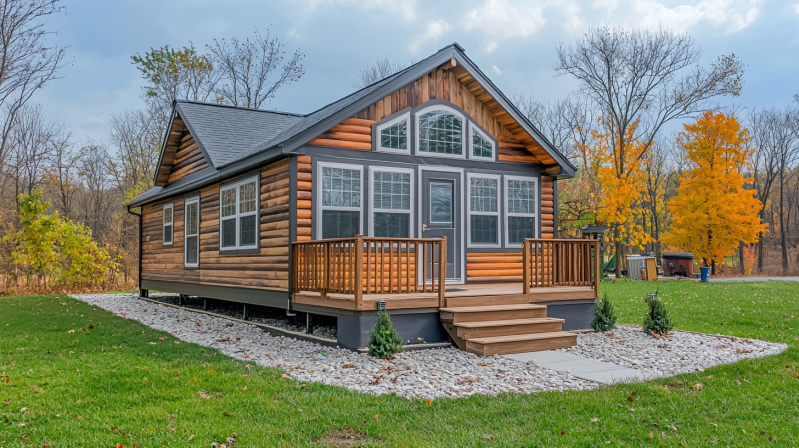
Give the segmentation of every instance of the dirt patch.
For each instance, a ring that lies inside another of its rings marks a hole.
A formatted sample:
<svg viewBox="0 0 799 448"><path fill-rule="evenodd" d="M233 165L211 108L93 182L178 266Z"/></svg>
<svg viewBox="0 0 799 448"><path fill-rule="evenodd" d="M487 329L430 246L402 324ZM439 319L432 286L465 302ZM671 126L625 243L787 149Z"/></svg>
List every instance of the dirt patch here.
<svg viewBox="0 0 799 448"><path fill-rule="evenodd" d="M318 445L337 448L340 447L346 447L353 448L357 447L374 446L381 444L384 440L380 438L369 438L366 434L362 433L351 427L347 427L342 430L326 434L317 441Z"/></svg>

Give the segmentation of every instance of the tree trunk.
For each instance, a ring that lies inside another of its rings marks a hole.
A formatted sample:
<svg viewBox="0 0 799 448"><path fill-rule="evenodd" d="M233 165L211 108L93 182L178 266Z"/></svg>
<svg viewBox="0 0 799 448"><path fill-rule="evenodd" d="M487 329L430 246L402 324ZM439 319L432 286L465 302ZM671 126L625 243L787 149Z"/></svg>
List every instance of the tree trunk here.
<svg viewBox="0 0 799 448"><path fill-rule="evenodd" d="M738 253L739 259L739 271L741 275L745 275L745 269L744 248L744 244L741 240L739 243Z"/></svg>
<svg viewBox="0 0 799 448"><path fill-rule="evenodd" d="M786 239L786 234L783 215L784 213L784 181L782 172L781 170L780 179L780 195L779 208L780 230L781 243L782 266L783 274L786 274L789 269Z"/></svg>
<svg viewBox="0 0 799 448"><path fill-rule="evenodd" d="M711 275L716 275L716 264L715 260L712 260L711 263Z"/></svg>
<svg viewBox="0 0 799 448"><path fill-rule="evenodd" d="M622 264L621 260L622 256L622 245L620 241L620 230L617 225L614 229L615 253L616 258L615 265L615 273L616 279L621 279L621 270Z"/></svg>

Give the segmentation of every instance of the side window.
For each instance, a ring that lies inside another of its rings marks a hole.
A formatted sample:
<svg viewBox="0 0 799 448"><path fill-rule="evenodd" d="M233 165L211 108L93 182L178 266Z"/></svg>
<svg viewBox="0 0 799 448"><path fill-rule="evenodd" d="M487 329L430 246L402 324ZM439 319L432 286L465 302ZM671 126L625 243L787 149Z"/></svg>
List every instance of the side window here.
<svg viewBox="0 0 799 448"><path fill-rule="evenodd" d="M347 238L361 233L362 168L357 166L321 165L320 175L321 179L321 238Z"/></svg>
<svg viewBox="0 0 799 448"><path fill-rule="evenodd" d="M470 159L475 159L494 160L494 142L474 125L470 123L470 135L471 133L470 145L471 149L470 154Z"/></svg>
<svg viewBox="0 0 799 448"><path fill-rule="evenodd" d="M381 151L405 153L409 153L409 146L408 142L409 134L409 127L410 113L406 113L394 119L382 124L376 126L377 139L376 150Z"/></svg>
<svg viewBox="0 0 799 448"><path fill-rule="evenodd" d="M468 223L469 245L474 247L485 246L498 247L500 243L499 236L499 176L480 176L469 177L469 219Z"/></svg>
<svg viewBox="0 0 799 448"><path fill-rule="evenodd" d="M537 234L537 212L538 208L537 193L537 179L505 176L505 186L507 210L506 226L507 246L520 247L524 238L535 238Z"/></svg>
<svg viewBox="0 0 799 448"><path fill-rule="evenodd" d="M232 184L223 186L220 191L220 214L221 232L220 245L222 250L257 248L258 238L258 186L257 177L251 177Z"/></svg>
<svg viewBox="0 0 799 448"><path fill-rule="evenodd" d="M409 238L411 233L412 194L411 196L412 170L396 170L374 169L372 173L372 205L371 228L370 234L376 237Z"/></svg>
<svg viewBox="0 0 799 448"><path fill-rule="evenodd" d="M173 245L173 231L174 227L173 220L174 220L173 213L174 208L172 203L164 204L163 211L163 245Z"/></svg>
<svg viewBox="0 0 799 448"><path fill-rule="evenodd" d="M185 201L185 229L184 233L185 242L184 246L185 254L185 266L190 267L197 267L199 258L199 197L196 196Z"/></svg>

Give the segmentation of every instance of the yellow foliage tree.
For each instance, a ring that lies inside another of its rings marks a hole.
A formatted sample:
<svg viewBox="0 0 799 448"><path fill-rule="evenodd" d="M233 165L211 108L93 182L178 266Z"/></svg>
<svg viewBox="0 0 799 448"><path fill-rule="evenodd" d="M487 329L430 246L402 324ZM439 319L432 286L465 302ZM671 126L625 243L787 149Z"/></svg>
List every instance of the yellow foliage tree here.
<svg viewBox="0 0 799 448"><path fill-rule="evenodd" d="M748 166L753 149L749 145L751 138L734 117L728 117L721 113L707 112L693 124L684 125L685 131L680 134L686 158L692 166L681 178L677 196L669 201L668 207L671 214L671 224L663 239L665 243L695 254L705 265L722 263L726 255L741 242L749 244L757 242L759 233L766 231L766 224L757 216L762 204L755 197L755 191L743 188L752 180L742 176L743 169Z"/></svg>

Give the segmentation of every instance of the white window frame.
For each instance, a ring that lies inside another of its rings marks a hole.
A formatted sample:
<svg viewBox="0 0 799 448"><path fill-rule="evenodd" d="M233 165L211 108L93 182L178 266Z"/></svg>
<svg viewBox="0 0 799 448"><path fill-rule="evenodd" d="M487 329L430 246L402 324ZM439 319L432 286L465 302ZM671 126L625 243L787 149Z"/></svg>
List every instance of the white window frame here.
<svg viewBox="0 0 799 448"><path fill-rule="evenodd" d="M467 236L466 234L467 247L472 248L501 248L503 229L502 216L502 200L501 196L502 186L502 176L498 175L471 173L467 173L467 181L465 186L467 191L466 218ZM472 178L493 179L497 181L497 212L475 212L471 211L471 180ZM472 243L471 238L471 215L497 216L497 239L495 244L479 243Z"/></svg>
<svg viewBox="0 0 799 448"><path fill-rule="evenodd" d="M415 234L415 196L413 190L415 187L415 169L376 166L369 169L369 186L370 188L368 226L370 236L374 236L374 213L407 213L409 216L409 237L413 238ZM374 172L386 172L408 174L410 175L410 193L409 202L410 206L409 210L393 209L379 209L374 207L374 196L375 192L374 183Z"/></svg>
<svg viewBox="0 0 799 448"><path fill-rule="evenodd" d="M411 155L411 144L413 140L411 130L411 122L410 111L408 111L384 123L375 126L375 130L373 138L376 142L375 147L376 151ZM406 149L389 148L381 146L382 141L381 136L381 131L398 123L406 119Z"/></svg>
<svg viewBox="0 0 799 448"><path fill-rule="evenodd" d="M468 145L465 141L468 134L467 128L468 126L468 121L464 115L452 108L442 104L435 104L419 110L414 113L414 147L415 155L425 157L434 157L458 159L466 159L467 149ZM462 148L462 152L460 155L450 154L444 154L432 152L425 152L421 151L420 138L421 134L420 123L420 116L433 111L444 111L450 113L460 118L462 122L461 136Z"/></svg>
<svg viewBox="0 0 799 448"><path fill-rule="evenodd" d="M358 226L359 230L358 234L363 234L363 217L364 203L366 199L364 195L364 171L365 167L361 165L344 164L327 162L317 162L317 177L316 181L318 186L318 197L314 199L319 203L317 219L316 231L317 239L322 239L323 231L323 212L327 210L338 211L358 211L359 215ZM360 202L359 207L323 206L323 168L338 168L356 170L360 171Z"/></svg>
<svg viewBox="0 0 799 448"><path fill-rule="evenodd" d="M168 246L173 245L174 241L175 226L174 205L173 203L168 203L163 205L162 224L162 239L163 245ZM165 238L167 225L171 227L171 238L169 242L166 242ZM172 219L170 223L165 223L166 209L171 209L171 219Z"/></svg>
<svg viewBox="0 0 799 448"><path fill-rule="evenodd" d="M260 220L258 219L260 212L260 185L259 178L260 174L254 174L231 183L225 184L220 187L219 194L219 247L221 252L228 251L233 251L245 249L255 249L259 248L260 232ZM240 192L239 188L243 185L255 181L256 189L256 205L254 212L240 213ZM256 237L254 244L245 246L240 243L241 226L240 223L242 217L250 216L251 215L256 215L255 226ZM223 209L222 198L222 192L231 189L236 189L236 214L222 218ZM223 239L222 222L224 220L236 219L236 246L223 246Z"/></svg>
<svg viewBox="0 0 799 448"><path fill-rule="evenodd" d="M471 122L469 123L468 142L468 151L469 159L474 160L492 161L492 162L496 160L497 148L497 142L486 133L481 130L474 124ZM473 137L476 132L480 137L481 137L489 142L492 146L492 157L473 156Z"/></svg>
<svg viewBox="0 0 799 448"><path fill-rule="evenodd" d="M503 184L505 212L504 224L505 242L505 246L508 248L518 248L522 247L522 244L511 244L509 241L509 217L534 217L535 229L533 238L538 238L540 233L538 215L538 211L540 207L540 199L541 195L539 183L539 179L535 177L513 176L505 175ZM510 180L516 180L528 182L532 182L535 184L536 194L535 212L531 214L515 213L510 213L509 204L508 184Z"/></svg>
<svg viewBox="0 0 799 448"><path fill-rule="evenodd" d="M200 213L199 195L192 197L184 200L184 267L199 267L200 251L200 222L201 218ZM197 203L197 234L188 235L189 226L188 213L190 204L194 204ZM197 236L197 263L188 263L188 238L191 236Z"/></svg>

